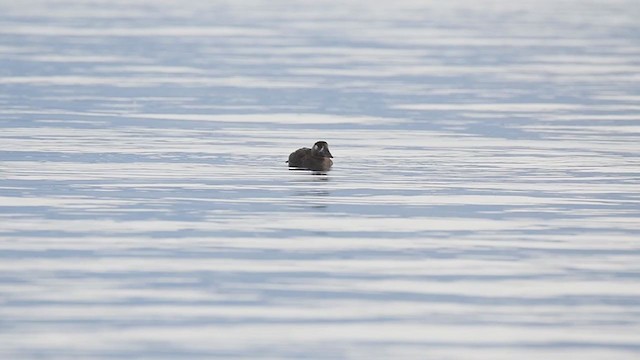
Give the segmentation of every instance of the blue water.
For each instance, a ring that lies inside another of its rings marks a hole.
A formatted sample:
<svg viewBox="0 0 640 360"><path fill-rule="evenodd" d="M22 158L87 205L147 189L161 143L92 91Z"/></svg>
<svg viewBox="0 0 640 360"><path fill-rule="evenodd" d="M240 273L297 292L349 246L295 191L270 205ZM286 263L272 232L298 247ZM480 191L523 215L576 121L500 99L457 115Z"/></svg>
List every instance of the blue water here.
<svg viewBox="0 0 640 360"><path fill-rule="evenodd" d="M639 5L636 1L438 2L203 2L33 1L0 3L0 357L10 359L125 358L358 358L502 359L527 358L634 359L640 356L640 59ZM288 153L326 139L334 156L334 169L323 174L287 169Z"/></svg>

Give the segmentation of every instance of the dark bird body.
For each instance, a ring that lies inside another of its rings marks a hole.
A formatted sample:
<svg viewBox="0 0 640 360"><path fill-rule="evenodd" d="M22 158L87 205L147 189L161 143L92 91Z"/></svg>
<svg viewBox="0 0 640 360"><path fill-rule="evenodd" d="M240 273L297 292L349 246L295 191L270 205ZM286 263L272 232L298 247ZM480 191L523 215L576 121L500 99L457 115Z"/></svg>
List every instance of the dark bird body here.
<svg viewBox="0 0 640 360"><path fill-rule="evenodd" d="M330 159L333 158L329 150L328 145L325 141L319 141L315 143L311 149L307 148L301 148L291 153L288 162L290 167L295 167L318 171L326 171L330 169L333 163L334 162Z"/></svg>

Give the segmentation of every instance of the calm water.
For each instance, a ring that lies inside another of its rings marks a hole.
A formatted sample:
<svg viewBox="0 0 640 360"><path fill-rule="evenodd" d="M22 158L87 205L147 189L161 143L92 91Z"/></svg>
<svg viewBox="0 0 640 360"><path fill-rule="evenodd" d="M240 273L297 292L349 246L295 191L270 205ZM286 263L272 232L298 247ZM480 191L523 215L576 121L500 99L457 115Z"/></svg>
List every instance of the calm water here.
<svg viewBox="0 0 640 360"><path fill-rule="evenodd" d="M534 358L637 359L640 354L640 4L636 0L570 1L325 2L89 1L1 1L0 9L0 357L8 359L131 358L354 358L507 359ZM289 152L322 139L328 141L336 165L327 175L286 169Z"/></svg>

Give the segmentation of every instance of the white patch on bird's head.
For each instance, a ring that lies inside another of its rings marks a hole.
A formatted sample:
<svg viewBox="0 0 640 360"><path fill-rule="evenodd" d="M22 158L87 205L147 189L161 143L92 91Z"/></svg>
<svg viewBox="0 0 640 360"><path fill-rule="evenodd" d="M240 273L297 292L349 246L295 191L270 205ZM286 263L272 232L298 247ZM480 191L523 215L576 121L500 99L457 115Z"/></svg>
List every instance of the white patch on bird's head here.
<svg viewBox="0 0 640 360"><path fill-rule="evenodd" d="M328 146L327 142L323 141L318 141L313 145L312 152L315 156L328 157L330 158L333 157L330 152Z"/></svg>

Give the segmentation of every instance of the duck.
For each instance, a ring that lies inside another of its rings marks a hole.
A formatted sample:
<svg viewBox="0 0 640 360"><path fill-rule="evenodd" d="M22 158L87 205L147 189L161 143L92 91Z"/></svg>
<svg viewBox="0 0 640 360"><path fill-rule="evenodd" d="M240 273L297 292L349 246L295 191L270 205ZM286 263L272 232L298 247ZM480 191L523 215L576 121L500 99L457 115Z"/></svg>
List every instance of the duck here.
<svg viewBox="0 0 640 360"><path fill-rule="evenodd" d="M293 167L302 168L315 171L328 171L334 163L330 158L334 158L330 152L326 141L317 141L311 149L304 147L297 150L291 153L288 161L289 167Z"/></svg>

